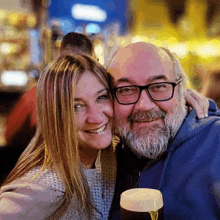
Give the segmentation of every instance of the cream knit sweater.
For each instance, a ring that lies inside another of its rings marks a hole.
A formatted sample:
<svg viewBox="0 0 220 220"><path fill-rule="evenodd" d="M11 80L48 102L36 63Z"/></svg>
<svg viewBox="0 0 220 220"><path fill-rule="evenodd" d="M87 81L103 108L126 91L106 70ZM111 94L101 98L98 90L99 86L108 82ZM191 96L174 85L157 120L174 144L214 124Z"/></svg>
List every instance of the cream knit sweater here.
<svg viewBox="0 0 220 220"><path fill-rule="evenodd" d="M0 192L0 220L36 220L41 220L45 219L55 210L62 200L65 190L62 182L57 174L53 171L48 169L43 172L35 179L31 181L29 180L39 171L40 167L36 167L35 169L29 172L21 178L3 187ZM99 152L95 165L95 169L84 169L91 192L91 196L97 211L94 214L94 219L101 220L107 220L114 192L116 173L116 163L115 154L113 148L111 147ZM73 199L68 209L60 219L65 220L63 219L69 220L73 219L76 220L86 220L86 215L80 214L79 210L80 210L75 199Z"/></svg>

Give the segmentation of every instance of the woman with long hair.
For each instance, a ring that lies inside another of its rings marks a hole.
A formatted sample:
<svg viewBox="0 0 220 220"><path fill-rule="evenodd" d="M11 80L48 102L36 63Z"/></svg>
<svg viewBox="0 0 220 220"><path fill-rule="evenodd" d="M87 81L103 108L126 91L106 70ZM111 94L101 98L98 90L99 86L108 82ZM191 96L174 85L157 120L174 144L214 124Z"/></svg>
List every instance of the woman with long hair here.
<svg viewBox="0 0 220 220"><path fill-rule="evenodd" d="M6 180L1 188L0 205L0 219L95 219L107 219L114 191L115 178L116 168L114 152L111 145L112 135L112 119L113 115L112 98L109 92L111 88L112 79L105 69L94 59L85 55L77 55L73 56L58 57L47 66L41 74L39 80L37 88L37 108L38 122L36 135L18 161L15 167Z"/></svg>
<svg viewBox="0 0 220 220"><path fill-rule="evenodd" d="M36 220L51 219L73 219L77 220L90 219L108 219L109 212L114 192L116 172L116 162L114 150L112 143L112 126L113 114L112 97L110 92L112 88L113 80L106 70L95 59L85 55L79 55L58 57L47 66L41 74L38 82L37 91L37 130L35 136L19 159L15 167L9 175L1 188L0 197L0 220L27 219Z"/></svg>

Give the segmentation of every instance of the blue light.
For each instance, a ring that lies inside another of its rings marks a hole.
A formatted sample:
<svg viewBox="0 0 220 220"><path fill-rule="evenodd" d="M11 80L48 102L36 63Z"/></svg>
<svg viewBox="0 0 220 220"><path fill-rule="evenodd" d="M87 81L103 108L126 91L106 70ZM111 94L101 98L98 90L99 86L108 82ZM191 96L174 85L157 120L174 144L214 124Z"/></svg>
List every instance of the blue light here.
<svg viewBox="0 0 220 220"><path fill-rule="evenodd" d="M64 34L66 34L70 32L73 32L75 29L74 23L73 21L69 19L64 19L63 18L59 19L59 20L61 24L61 28Z"/></svg>
<svg viewBox="0 0 220 220"><path fill-rule="evenodd" d="M94 23L90 23L86 26L86 30L87 34L98 34L99 33L101 29L99 25Z"/></svg>
<svg viewBox="0 0 220 220"><path fill-rule="evenodd" d="M41 54L39 42L39 31L37 30L31 29L29 32L30 49L30 53L31 63L36 64L38 64L40 62L41 58Z"/></svg>

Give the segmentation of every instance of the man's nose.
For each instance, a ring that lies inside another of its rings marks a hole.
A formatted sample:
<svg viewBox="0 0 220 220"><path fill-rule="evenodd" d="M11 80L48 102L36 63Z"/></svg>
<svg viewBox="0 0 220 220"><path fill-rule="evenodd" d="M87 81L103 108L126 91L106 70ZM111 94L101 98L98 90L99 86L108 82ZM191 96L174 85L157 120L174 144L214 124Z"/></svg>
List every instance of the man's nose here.
<svg viewBox="0 0 220 220"><path fill-rule="evenodd" d="M102 123L105 116L104 112L102 108L98 108L97 106L91 106L88 108L87 115L87 123L93 124L97 124Z"/></svg>
<svg viewBox="0 0 220 220"><path fill-rule="evenodd" d="M140 97L137 103L135 104L135 108L139 110L148 110L153 109L156 105L152 99L150 97L147 91L148 90L142 90L142 93L141 91Z"/></svg>

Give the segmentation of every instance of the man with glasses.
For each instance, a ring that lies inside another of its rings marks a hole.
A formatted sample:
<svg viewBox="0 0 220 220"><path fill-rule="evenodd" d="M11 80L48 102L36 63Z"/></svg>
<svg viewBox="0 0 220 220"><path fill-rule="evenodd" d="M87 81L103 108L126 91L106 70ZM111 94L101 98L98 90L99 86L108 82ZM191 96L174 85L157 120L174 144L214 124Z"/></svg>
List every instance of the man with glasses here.
<svg viewBox="0 0 220 220"><path fill-rule="evenodd" d="M120 194L127 189L138 187L145 188L153 188L158 189L162 192L164 201L164 219L174 220L181 219L188 220L193 219L220 219L220 214L219 199L218 195L219 191L218 180L220 180L220 112L212 100L209 104L209 117L201 119L196 118L196 113L194 109L190 110L185 104L186 80L186 76L177 58L165 48L159 48L151 43L135 43L119 50L114 57L108 69L115 79L115 87L114 91L115 99L114 103L115 115L115 133L119 136L120 140L116 149L118 161L118 166L116 187L115 194L110 214L109 219L119 219L119 208Z"/></svg>

